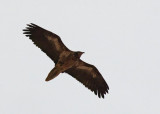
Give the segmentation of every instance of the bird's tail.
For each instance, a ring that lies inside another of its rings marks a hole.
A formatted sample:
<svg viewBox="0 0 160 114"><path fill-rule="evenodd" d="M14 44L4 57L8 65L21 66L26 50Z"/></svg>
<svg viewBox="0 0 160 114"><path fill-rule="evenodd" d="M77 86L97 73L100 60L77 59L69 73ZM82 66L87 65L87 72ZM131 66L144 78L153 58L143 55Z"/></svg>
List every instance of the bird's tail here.
<svg viewBox="0 0 160 114"><path fill-rule="evenodd" d="M45 81L49 81L53 79L58 76L61 72L61 70L55 67L50 71L50 72L47 77Z"/></svg>

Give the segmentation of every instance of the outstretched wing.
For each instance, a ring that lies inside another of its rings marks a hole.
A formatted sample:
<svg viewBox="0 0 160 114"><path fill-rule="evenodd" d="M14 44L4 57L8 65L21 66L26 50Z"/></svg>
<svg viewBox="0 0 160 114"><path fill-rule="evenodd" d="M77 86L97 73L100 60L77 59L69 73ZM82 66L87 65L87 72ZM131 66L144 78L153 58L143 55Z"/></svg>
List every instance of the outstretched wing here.
<svg viewBox="0 0 160 114"><path fill-rule="evenodd" d="M35 45L37 46L44 52L56 63L58 62L59 57L60 53L66 50L69 50L63 43L58 35L55 34L40 27L36 25L31 23L32 24L28 24L28 28L27 26L26 29L23 30L25 35L34 42Z"/></svg>
<svg viewBox="0 0 160 114"><path fill-rule="evenodd" d="M73 77L75 78L82 83L89 89L95 93L97 95L98 93L98 97L101 98L101 97L104 98L104 96L106 93L107 92L108 94L109 87L98 70L96 67L90 64L86 63L81 60L79 61L79 65L76 67L71 68L66 71L65 72L69 74Z"/></svg>

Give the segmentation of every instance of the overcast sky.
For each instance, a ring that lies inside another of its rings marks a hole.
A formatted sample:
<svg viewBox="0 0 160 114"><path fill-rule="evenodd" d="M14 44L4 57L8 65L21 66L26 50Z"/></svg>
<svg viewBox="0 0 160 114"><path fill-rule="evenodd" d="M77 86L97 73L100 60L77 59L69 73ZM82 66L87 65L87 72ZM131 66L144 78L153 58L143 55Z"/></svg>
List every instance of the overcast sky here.
<svg viewBox="0 0 160 114"><path fill-rule="evenodd" d="M160 0L43 0L45 1L39 0L1 0L0 9L0 29L1 33L0 44L0 69L0 113L3 114L156 114L160 113L160 58ZM83 86L83 85L67 74L61 74L56 78L49 82L45 82L45 79L49 72L54 67L54 63L38 48L26 37L22 33L22 29L24 29L28 23L34 23L59 35L66 46L70 49L76 51L84 51L85 53L81 59L97 67L110 87L109 94L105 95L105 99L100 99L92 92Z"/></svg>

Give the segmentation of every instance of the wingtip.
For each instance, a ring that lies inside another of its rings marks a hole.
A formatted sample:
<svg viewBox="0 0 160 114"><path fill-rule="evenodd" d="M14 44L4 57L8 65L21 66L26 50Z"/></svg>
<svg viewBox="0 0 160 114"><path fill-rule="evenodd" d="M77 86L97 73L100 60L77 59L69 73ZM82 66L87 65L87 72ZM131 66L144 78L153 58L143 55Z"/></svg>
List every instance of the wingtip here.
<svg viewBox="0 0 160 114"><path fill-rule="evenodd" d="M21 31L23 31L23 35L24 33L27 37L31 35L31 31L36 27L38 26L32 23L29 24L25 24L28 26L26 28Z"/></svg>
<svg viewBox="0 0 160 114"><path fill-rule="evenodd" d="M29 27L33 28L31 27L37 27L37 25L33 23L25 24L27 25L26 29L27 27L31 28Z"/></svg>
<svg viewBox="0 0 160 114"><path fill-rule="evenodd" d="M34 27L38 27L39 26L33 23L30 23L30 25Z"/></svg>

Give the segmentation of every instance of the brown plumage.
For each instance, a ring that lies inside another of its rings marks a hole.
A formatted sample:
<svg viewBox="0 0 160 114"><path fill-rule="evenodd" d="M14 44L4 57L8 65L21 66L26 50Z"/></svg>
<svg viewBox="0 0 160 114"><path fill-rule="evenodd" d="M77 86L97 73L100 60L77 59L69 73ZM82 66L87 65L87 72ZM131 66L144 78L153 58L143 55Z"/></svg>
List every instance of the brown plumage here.
<svg viewBox="0 0 160 114"><path fill-rule="evenodd" d="M30 25L29 23L27 28L23 30L27 37L33 41L36 46L37 46L53 60L55 64L55 67L51 70L46 79L46 81L48 81L56 77L61 73L65 73L64 72L69 74L76 79L82 83L89 89L95 93L100 98L104 98L104 96L106 93L107 92L108 93L109 88L107 84L100 73L96 67L81 60L80 58L81 56L84 52L76 51L77 52L69 50L65 45L64 45L59 36L36 25L31 23Z"/></svg>

